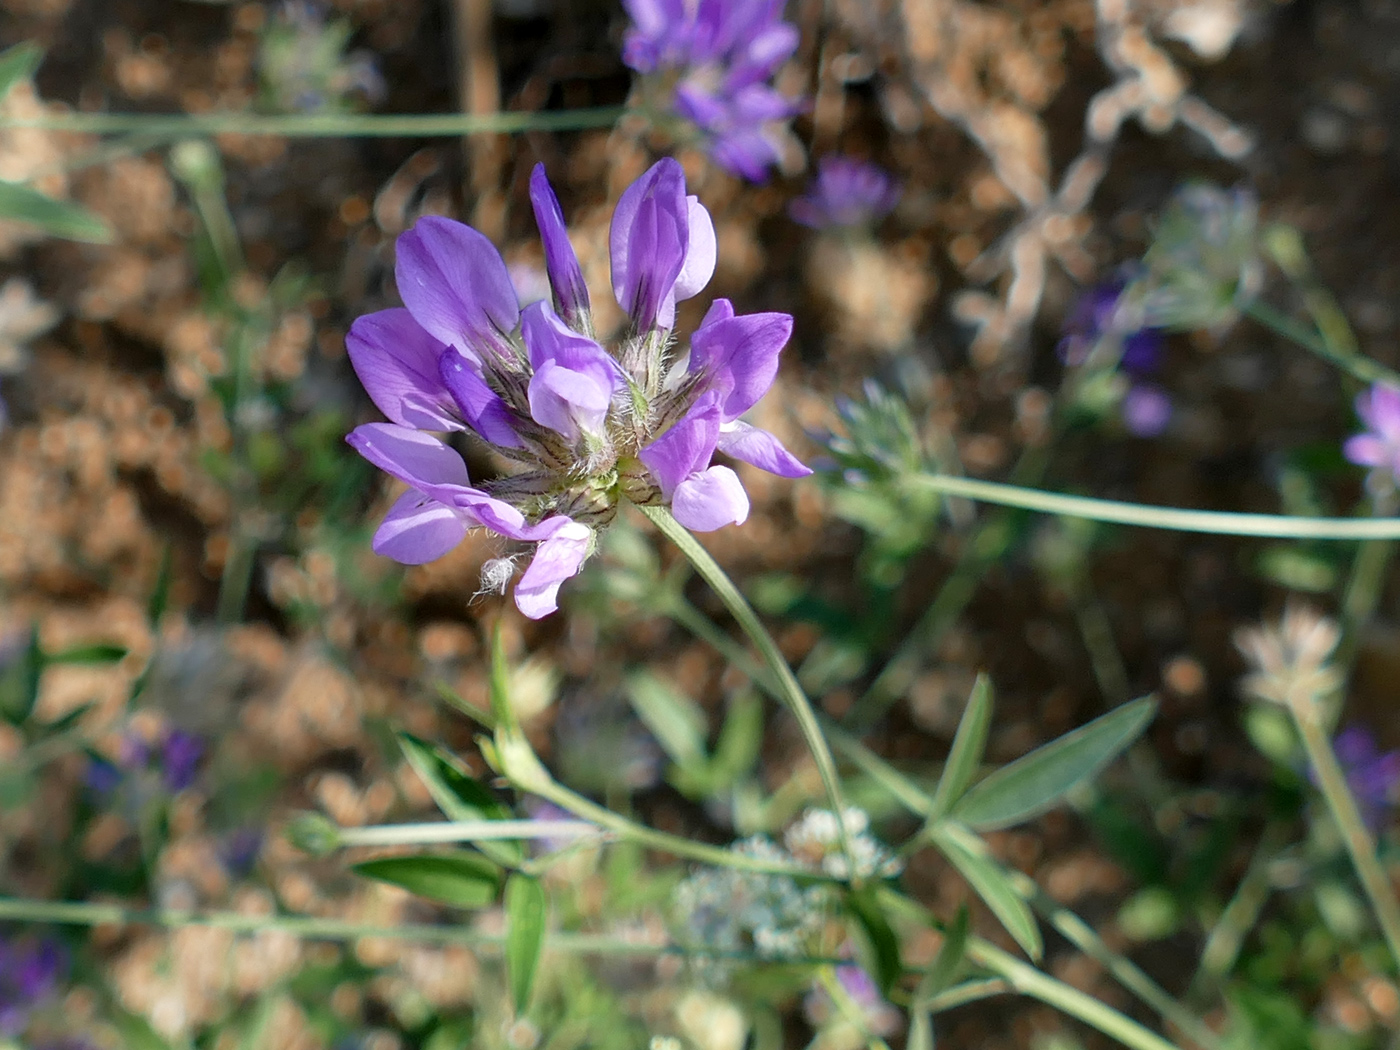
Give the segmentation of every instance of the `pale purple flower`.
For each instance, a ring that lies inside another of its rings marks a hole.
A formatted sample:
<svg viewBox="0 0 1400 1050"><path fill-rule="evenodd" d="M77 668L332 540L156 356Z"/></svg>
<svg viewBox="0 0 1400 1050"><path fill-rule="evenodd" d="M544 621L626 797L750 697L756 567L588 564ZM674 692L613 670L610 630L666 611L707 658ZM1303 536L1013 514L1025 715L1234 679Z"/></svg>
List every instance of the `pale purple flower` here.
<svg viewBox="0 0 1400 1050"><path fill-rule="evenodd" d="M890 213L898 202L903 188L890 174L872 163L846 156L833 156L820 159L817 175L807 193L790 203L789 212L795 221L814 229L868 227Z"/></svg>
<svg viewBox="0 0 1400 1050"><path fill-rule="evenodd" d="M795 51L799 38L796 27L782 20L783 0L623 0L632 23L624 38L623 61L636 72L661 77L672 92L670 103L678 114L702 130L710 156L721 166L752 181L762 181L779 158L780 134L776 129L801 110L801 104L780 94L769 83L777 70Z"/></svg>
<svg viewBox="0 0 1400 1050"><path fill-rule="evenodd" d="M1114 338L1121 340L1120 367L1134 378L1143 378L1155 374L1159 368L1164 347L1164 336L1160 329L1142 326L1136 322L1134 312L1124 304L1124 294L1127 282L1120 276L1093 286L1079 296L1065 320L1063 336L1059 345L1060 358L1067 364L1075 366L1083 364L1096 344L1105 339Z"/></svg>
<svg viewBox="0 0 1400 1050"><path fill-rule="evenodd" d="M1136 383L1129 388L1121 403L1121 414L1127 430L1136 437L1148 438L1160 436L1168 428L1173 410L1169 395L1158 385L1150 383Z"/></svg>
<svg viewBox="0 0 1400 1050"><path fill-rule="evenodd" d="M22 1033L27 1026L32 1010L56 993L69 968L68 953L60 943L50 938L13 937L0 940L0 1034L13 1037Z"/></svg>
<svg viewBox="0 0 1400 1050"><path fill-rule="evenodd" d="M854 963L847 963L836 967L835 974L837 982L861 1015L864 1025L874 1036L889 1036L898 1031L902 1023L901 1013L881 995L875 981L864 968ZM812 990L804 1000L804 1014L811 1025L819 1028L842 1016L824 988L818 986Z"/></svg>
<svg viewBox="0 0 1400 1050"><path fill-rule="evenodd" d="M447 219L427 216L399 238L396 277L405 306L359 317L346 339L350 360L371 399L390 421L359 426L347 439L365 458L408 486L374 535L374 550L409 565L435 560L454 547L471 528L483 527L512 542L533 545L533 557L515 589L517 607L534 619L555 611L560 583L578 572L623 497L640 504L666 502L683 525L702 531L745 520L749 501L734 471L711 462L717 451L789 478L810 473L772 435L740 419L771 386L793 322L785 313L736 316L728 300L716 301L692 337L688 358L674 354L676 303L699 294L715 271L716 239L709 213L685 188L681 165L667 158L651 168L621 195L610 235L613 293L631 319L618 345L604 348L595 338L589 295L556 198L540 166L529 187L544 246L552 302L521 303L501 256L481 233ZM506 476L474 485L461 456L436 435L443 431L469 431L495 448L512 469ZM513 559L493 559L483 578L493 590L508 582Z"/></svg>
<svg viewBox="0 0 1400 1050"><path fill-rule="evenodd" d="M1345 458L1358 465L1374 467L1400 478L1400 389L1379 382L1369 390L1357 396L1355 404L1357 414L1366 428L1365 432L1351 437L1343 447Z"/></svg>
<svg viewBox="0 0 1400 1050"><path fill-rule="evenodd" d="M1381 828L1400 801L1400 749L1381 753L1373 734L1365 727L1353 725L1344 729L1334 738L1333 746L1364 821L1374 830Z"/></svg>
<svg viewBox="0 0 1400 1050"><path fill-rule="evenodd" d="M205 751L205 744L198 736L175 728L169 732L162 743L160 763L162 778L167 788L173 792L182 791L193 783Z"/></svg>

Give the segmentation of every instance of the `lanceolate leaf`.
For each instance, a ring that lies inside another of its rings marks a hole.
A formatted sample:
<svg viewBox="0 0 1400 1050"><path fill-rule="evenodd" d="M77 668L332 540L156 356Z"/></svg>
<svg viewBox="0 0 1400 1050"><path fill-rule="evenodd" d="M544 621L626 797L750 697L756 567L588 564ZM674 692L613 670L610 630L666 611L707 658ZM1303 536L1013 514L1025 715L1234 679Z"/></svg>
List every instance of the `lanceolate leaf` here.
<svg viewBox="0 0 1400 1050"><path fill-rule="evenodd" d="M901 975L902 965L898 940L871 888L865 887L848 893L848 902L851 912L859 922L869 942L875 962L876 979L882 995L887 995Z"/></svg>
<svg viewBox="0 0 1400 1050"><path fill-rule="evenodd" d="M1027 820L1053 807L1074 787L1089 780L1139 736L1155 715L1156 701L1150 696L1124 705L1005 766L974 786L953 808L950 816L976 830L989 830L1007 827Z"/></svg>
<svg viewBox="0 0 1400 1050"><path fill-rule="evenodd" d="M356 864L353 870L364 876L397 885L418 895L461 908L473 909L489 905L496 899L500 884L501 869L485 857L474 853L454 853L382 858Z"/></svg>
<svg viewBox="0 0 1400 1050"><path fill-rule="evenodd" d="M90 644L71 648L45 655L45 664L84 664L117 662L126 656L128 651L125 647L108 644Z"/></svg>
<svg viewBox="0 0 1400 1050"><path fill-rule="evenodd" d="M104 220L90 211L74 203L57 200L21 183L0 181L0 218L22 222L36 227L51 236L72 240L94 243L109 243L113 237Z"/></svg>
<svg viewBox="0 0 1400 1050"><path fill-rule="evenodd" d="M517 1014L522 1014L528 1009L545 938L548 901L541 883L533 877L514 872L508 880L505 896L507 927L505 946L506 965L511 991Z"/></svg>
<svg viewBox="0 0 1400 1050"><path fill-rule="evenodd" d="M25 722L37 700L40 682L45 660L39 645L36 631L31 631L27 644L18 652L12 655L7 664L0 668L0 716L15 725Z"/></svg>
<svg viewBox="0 0 1400 1050"><path fill-rule="evenodd" d="M459 821L511 819L511 812L469 774L459 761L444 749L405 732L399 732L397 738L406 759L423 780L437 805L450 820ZM524 857L522 844L508 840L488 840L477 844L482 851L507 867L518 865Z"/></svg>
<svg viewBox="0 0 1400 1050"><path fill-rule="evenodd" d="M1042 937L1028 904L1015 890L1010 880L977 837L966 829L951 822L933 829L932 840L937 847L958 870L1032 960L1038 960L1043 952Z"/></svg>
<svg viewBox="0 0 1400 1050"><path fill-rule="evenodd" d="M930 822L941 820L964 794L982 758L993 713L993 692L988 675L978 674L956 733L948 759L931 803L928 817Z"/></svg>

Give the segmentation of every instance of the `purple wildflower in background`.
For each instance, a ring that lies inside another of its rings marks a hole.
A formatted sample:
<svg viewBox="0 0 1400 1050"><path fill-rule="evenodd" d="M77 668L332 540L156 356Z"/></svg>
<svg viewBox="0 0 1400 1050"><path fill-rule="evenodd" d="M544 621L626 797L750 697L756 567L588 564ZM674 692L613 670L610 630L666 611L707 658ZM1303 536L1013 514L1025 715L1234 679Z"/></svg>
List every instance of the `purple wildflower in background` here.
<svg viewBox="0 0 1400 1050"><path fill-rule="evenodd" d="M425 217L398 239L396 278L405 305L358 318L346 339L350 359L366 391L390 422L361 425L347 439L366 459L409 486L379 527L373 543L376 552L411 565L440 558L478 526L534 550L515 589L515 603L527 617L540 618L556 610L559 585L579 571L594 545L596 530L610 523L622 497L639 504L667 503L681 524L702 532L747 519L749 500L732 468L712 463L716 450L787 478L811 473L772 436L740 419L771 387L793 318L780 312L737 315L728 300L716 300L691 338L689 356L673 353L676 302L698 295L714 273L717 241L708 211L686 191L681 165L665 158L642 175L619 198L610 232L613 294L631 318L618 345L606 349L595 340L590 299L559 205L540 165L532 174L530 190L554 300L521 307L505 264L489 240L473 228L441 217ZM431 432L468 431L490 444L513 470L504 477L474 484L460 455ZM499 558L482 569L487 589L503 589L513 573L514 558Z"/></svg>
<svg viewBox="0 0 1400 1050"><path fill-rule="evenodd" d="M160 764L163 782L170 791L177 792L189 787L194 782L205 747L204 743L198 736L176 729L170 731L162 743Z"/></svg>
<svg viewBox="0 0 1400 1050"><path fill-rule="evenodd" d="M49 938L13 937L0 940L0 1034L13 1037L23 1032L34 1009L57 992L59 984L66 976L69 964L68 954L61 944Z"/></svg>
<svg viewBox="0 0 1400 1050"><path fill-rule="evenodd" d="M873 1035L888 1036L898 1031L902 1023L901 1013L882 997L874 980L861 966L853 963L836 966L835 977L841 988L860 1011L865 1025ZM810 1024L819 1028L841 1015L824 988L817 987L804 1000L804 1013Z"/></svg>
<svg viewBox="0 0 1400 1050"><path fill-rule="evenodd" d="M205 743L201 738L180 729L168 729L155 746L136 733L129 733L122 739L119 759L114 763L104 758L94 757L90 759L85 778L88 788L99 796L111 796L132 776L145 775L148 780L158 775L160 783L167 792L175 793L190 787L196 779L199 764L205 753Z"/></svg>
<svg viewBox="0 0 1400 1050"><path fill-rule="evenodd" d="M874 164L851 157L835 156L820 159L817 175L807 193L790 203L789 212L795 221L815 229L868 227L892 212L900 197L903 188L890 174Z"/></svg>
<svg viewBox="0 0 1400 1050"><path fill-rule="evenodd" d="M1135 436L1147 438L1161 435L1170 423L1173 411L1170 397L1161 386L1148 381L1160 368L1165 344L1163 331L1134 323L1132 312L1124 307L1125 280L1117 278L1094 286L1081 295L1067 317L1059 349L1061 359L1070 366L1084 365L1099 342L1110 339L1120 340L1118 367L1128 378L1130 384L1119 406L1125 428Z"/></svg>
<svg viewBox="0 0 1400 1050"><path fill-rule="evenodd" d="M670 73L675 77L672 104L677 114L696 125L705 135L709 154L720 166L749 180L762 181L779 158L781 134L775 129L801 110L801 104L778 93L769 81L795 50L800 39L796 27L782 20L783 0L623 0L632 23L624 39L623 62L642 75Z"/></svg>
<svg viewBox="0 0 1400 1050"><path fill-rule="evenodd" d="M1344 456L1354 464L1376 468L1400 478L1400 389L1384 384L1378 384L1358 396L1355 402L1356 411L1366 429L1363 433L1351 437L1343 447Z"/></svg>
<svg viewBox="0 0 1400 1050"><path fill-rule="evenodd" d="M1400 801L1400 749L1381 754L1373 734L1365 727L1354 725L1343 729L1333 740L1334 748L1364 821L1373 830L1379 830Z"/></svg>

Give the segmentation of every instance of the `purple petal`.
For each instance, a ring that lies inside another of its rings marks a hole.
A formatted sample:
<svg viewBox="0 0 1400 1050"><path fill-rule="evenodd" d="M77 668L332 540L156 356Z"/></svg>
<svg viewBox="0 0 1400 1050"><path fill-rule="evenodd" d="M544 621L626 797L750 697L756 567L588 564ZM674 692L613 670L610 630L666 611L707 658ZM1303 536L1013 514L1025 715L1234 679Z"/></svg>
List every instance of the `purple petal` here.
<svg viewBox="0 0 1400 1050"><path fill-rule="evenodd" d="M686 258L689 235L689 210L685 193L683 170L675 159L663 158L623 192L615 210L610 231L612 281L617 302L631 315L635 327L642 332L656 327L669 328L674 324L674 287Z"/></svg>
<svg viewBox="0 0 1400 1050"><path fill-rule="evenodd" d="M396 276L400 296L416 321L432 336L477 358L483 352L509 354L508 337L519 321L519 304L505 264L492 242L472 227L438 216L426 216L398 238Z"/></svg>
<svg viewBox="0 0 1400 1050"><path fill-rule="evenodd" d="M779 353L790 337L794 320L787 314L771 312L721 318L700 327L692 336L689 372L707 374L712 388L724 392L723 417L726 422L735 419L750 408L769 390L777 374Z"/></svg>
<svg viewBox="0 0 1400 1050"><path fill-rule="evenodd" d="M538 423L555 431L574 443L583 433L596 434L601 431L611 400L611 390L603 386L590 374L561 366L554 361L546 361L537 369L528 386L528 396L532 418Z"/></svg>
<svg viewBox="0 0 1400 1050"><path fill-rule="evenodd" d="M1387 443L1380 438L1368 433L1354 436L1346 441L1343 447L1344 458L1357 465L1372 467L1388 466L1390 459L1390 449Z"/></svg>
<svg viewBox="0 0 1400 1050"><path fill-rule="evenodd" d="M740 421L732 421L721 426L717 447L728 455L779 476L793 478L810 475L813 471L794 457L775 436L768 432Z"/></svg>
<svg viewBox="0 0 1400 1050"><path fill-rule="evenodd" d="M688 196L687 200L688 216L688 246L684 263L674 285L674 297L676 301L688 299L702 291L713 276L717 260L717 241L712 219L708 211L695 196Z"/></svg>
<svg viewBox="0 0 1400 1050"><path fill-rule="evenodd" d="M554 304L561 317L574 329L585 330L590 309L590 298L577 256L569 239L563 214L557 198L546 176L543 164L537 164L530 178L530 198L544 247L546 266L554 296Z"/></svg>
<svg viewBox="0 0 1400 1050"><path fill-rule="evenodd" d="M522 312L522 334L532 367L538 369L550 361L572 370L589 374L611 394L624 382L621 370L614 358L595 341L570 329L544 302L532 304Z"/></svg>
<svg viewBox="0 0 1400 1050"><path fill-rule="evenodd" d="M439 496L445 502L451 502L453 490L470 485L466 465L456 452L429 434L392 424L371 423L358 426L345 440L367 460L392 476L429 495Z"/></svg>
<svg viewBox="0 0 1400 1050"><path fill-rule="evenodd" d="M669 500L679 484L708 465L715 449L719 433L721 410L717 393L707 393L695 402L685 416L637 454L655 477L662 490L663 498Z"/></svg>
<svg viewBox="0 0 1400 1050"><path fill-rule="evenodd" d="M1359 395L1356 401L1357 413L1369 429L1376 432L1382 437L1393 441L1400 440L1400 389L1378 382L1370 390Z"/></svg>
<svg viewBox="0 0 1400 1050"><path fill-rule="evenodd" d="M702 472L693 475L680 483L671 498L672 511L677 521L694 531L712 531L729 524L742 524L747 518L750 505L746 492L734 471L724 466L713 466Z"/></svg>
<svg viewBox="0 0 1400 1050"><path fill-rule="evenodd" d="M523 442L512 426L512 416L506 404L474 369L471 361L455 348L448 348L440 356L439 365L441 381L472 428L487 441L501 447L523 447Z"/></svg>
<svg viewBox="0 0 1400 1050"><path fill-rule="evenodd" d="M394 308L361 316L353 324L346 338L346 346L353 368L370 398L388 419L404 426L430 430L456 430L462 427L451 398L443 387L438 372L438 360L445 346L425 331L405 308Z"/></svg>
<svg viewBox="0 0 1400 1050"><path fill-rule="evenodd" d="M592 540L592 530L579 523L564 518L564 523L539 545L529 566L516 585L515 601L522 614L532 619L539 619L557 610L557 592L562 582L576 574L582 567Z"/></svg>
<svg viewBox="0 0 1400 1050"><path fill-rule="evenodd" d="M1143 383L1132 386L1125 396L1121 408L1122 417L1127 428L1134 436L1147 438L1159 436L1168 428L1172 414L1171 400L1164 390L1152 384Z"/></svg>
<svg viewBox="0 0 1400 1050"><path fill-rule="evenodd" d="M404 564L415 565L432 561L446 554L460 543L467 532L468 524L455 510L432 498L410 489L399 498L382 521L373 539L372 548L376 553Z"/></svg>

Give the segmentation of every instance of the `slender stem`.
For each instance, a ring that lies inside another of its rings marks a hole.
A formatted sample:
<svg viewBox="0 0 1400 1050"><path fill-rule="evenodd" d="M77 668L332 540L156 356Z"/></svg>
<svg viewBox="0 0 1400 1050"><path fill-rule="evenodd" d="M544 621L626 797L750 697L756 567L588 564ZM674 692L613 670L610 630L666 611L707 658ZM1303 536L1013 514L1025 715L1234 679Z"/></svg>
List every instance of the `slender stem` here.
<svg viewBox="0 0 1400 1050"><path fill-rule="evenodd" d="M1287 830L1281 822L1273 821L1265 828L1249 865L1234 894L1209 932L1191 986L1191 992L1199 991L1208 978L1219 979L1228 974L1235 964L1245 937L1253 929L1270 893L1269 866L1287 839Z"/></svg>
<svg viewBox="0 0 1400 1050"><path fill-rule="evenodd" d="M1365 824L1320 718L1299 710L1297 705L1289 705L1326 803L1340 831L1364 890L1370 901L1396 964L1400 969L1400 904L1393 885L1378 860L1374 839Z"/></svg>
<svg viewBox="0 0 1400 1050"><path fill-rule="evenodd" d="M1076 496L1005 484L937 474L921 474L909 480L939 492L993 504L1109 523L1184 532L1253 537L1337 540L1400 539L1400 518L1332 518L1190 510Z"/></svg>
<svg viewBox="0 0 1400 1050"><path fill-rule="evenodd" d="M57 902L0 896L0 920L80 926L119 925L127 924L175 928L197 926L253 934L272 929L311 939L345 941L371 937L401 941L451 943L482 947L501 946L505 935L486 932L461 923L442 925L414 924L378 926L340 920L290 915L254 915L221 911L203 912L127 908L120 905L82 902ZM704 956L746 962L759 961L752 953L668 944L655 944L594 934L554 931L547 934L547 943L555 950L585 954L627 956L678 955ZM825 956L783 961L792 966L822 966L845 962Z"/></svg>
<svg viewBox="0 0 1400 1050"><path fill-rule="evenodd" d="M1391 541L1371 540L1361 544L1355 554L1341 600L1340 619L1342 638L1332 662L1348 679L1360 645L1360 632L1372 618L1379 603L1387 569L1394 553L1395 544ZM1396 508L1396 493L1392 486L1372 496L1370 511L1373 518L1393 515Z"/></svg>
<svg viewBox="0 0 1400 1050"><path fill-rule="evenodd" d="M584 821L560 820L481 820L473 821L440 822L340 828L336 838L341 847L464 842L495 840L533 840L557 838L583 838L600 835L600 829L594 824Z"/></svg>
<svg viewBox="0 0 1400 1050"><path fill-rule="evenodd" d="M924 1005L928 1013L934 1014L989 997L1010 993L1012 989L1008 982L999 977L963 982L937 994Z"/></svg>
<svg viewBox="0 0 1400 1050"><path fill-rule="evenodd" d="M240 112L222 112L199 114L72 113L0 119L0 128L30 128L77 133L104 134L136 133L153 136L193 136L230 133L292 137L453 137L476 134L575 130L610 126L626 113L625 107L611 106L552 112L505 112L486 114L311 114L271 115Z"/></svg>
<svg viewBox="0 0 1400 1050"><path fill-rule="evenodd" d="M674 599L667 602L664 607L668 615L683 627L708 644L724 657L728 663L742 672L755 684L766 691L776 700L782 701L781 686L775 682L765 666L757 662L743 646L728 635L683 596L677 595Z"/></svg>
<svg viewBox="0 0 1400 1050"><path fill-rule="evenodd" d="M1261 301L1254 301L1244 308L1245 314L1280 335L1292 341L1362 382L1368 384L1381 382L1400 387L1400 374L1357 352L1350 352L1273 307Z"/></svg>
<svg viewBox="0 0 1400 1050"><path fill-rule="evenodd" d="M834 758L818 723L815 711L775 641L763 625L755 612L725 572L688 530L679 524L664 506L639 506L640 510L676 545L717 595L756 647L769 671L781 689L783 702L796 719L813 758L824 787L828 803L835 816L852 883L859 882L855 851L843 816L846 808Z"/></svg>

